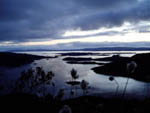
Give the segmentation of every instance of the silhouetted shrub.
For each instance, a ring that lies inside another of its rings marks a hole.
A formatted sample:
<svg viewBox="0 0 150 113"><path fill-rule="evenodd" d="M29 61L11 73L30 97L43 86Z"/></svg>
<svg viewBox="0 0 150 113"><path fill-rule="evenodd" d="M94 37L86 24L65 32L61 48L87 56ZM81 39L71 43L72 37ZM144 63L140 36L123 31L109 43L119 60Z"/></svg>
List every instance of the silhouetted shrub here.
<svg viewBox="0 0 150 113"><path fill-rule="evenodd" d="M21 75L20 76L15 83L14 88L14 90L13 91L21 93L40 93L42 95L46 95L45 88L45 86L50 85L54 86L54 82L52 82L52 78L55 76L53 72L51 71L47 72L49 73L45 73L45 71L40 67L36 67L36 69L34 70L31 68L26 71L21 72Z"/></svg>

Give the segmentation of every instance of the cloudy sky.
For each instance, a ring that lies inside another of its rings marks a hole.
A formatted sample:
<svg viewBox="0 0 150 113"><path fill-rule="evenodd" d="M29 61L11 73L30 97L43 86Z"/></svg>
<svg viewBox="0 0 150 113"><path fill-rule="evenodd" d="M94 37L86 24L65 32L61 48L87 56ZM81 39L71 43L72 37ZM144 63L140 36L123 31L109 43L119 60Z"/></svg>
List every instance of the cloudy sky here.
<svg viewBox="0 0 150 113"><path fill-rule="evenodd" d="M68 49L86 48L103 47L112 47L116 46L120 47L150 47L150 0L0 0L0 50L21 49Z"/></svg>

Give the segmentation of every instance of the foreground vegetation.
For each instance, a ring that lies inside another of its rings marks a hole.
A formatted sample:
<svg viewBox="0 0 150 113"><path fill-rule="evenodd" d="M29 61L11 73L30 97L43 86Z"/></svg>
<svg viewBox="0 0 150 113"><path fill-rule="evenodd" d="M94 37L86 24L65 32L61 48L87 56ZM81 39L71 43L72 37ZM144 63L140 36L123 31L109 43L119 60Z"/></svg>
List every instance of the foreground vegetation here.
<svg viewBox="0 0 150 113"><path fill-rule="evenodd" d="M65 113L145 113L150 111L150 106L149 108L150 103L150 99L142 100L143 101L135 100L129 100L113 98L109 99L100 98L100 97L89 96L85 96L72 99L66 100L61 101L54 98L50 95L48 95L43 98L42 97L40 98L34 95L24 94L14 94L10 95L0 96L1 111L9 113L15 112L20 113L27 113L31 112L38 113L58 113L62 110L64 106L69 106L67 107L71 109L71 112L62 112Z"/></svg>
<svg viewBox="0 0 150 113"><path fill-rule="evenodd" d="M86 95L88 89L88 85L89 85L87 81L83 80L81 82L77 80L79 77L77 70L73 69L70 72L70 73L72 80L68 82L65 82L70 85L71 85L71 95L73 96L76 90L73 90L75 86L76 85L80 85L82 90L83 90L83 95L80 97L72 98L63 100L64 93L64 89L60 89L57 94L58 95L51 95L46 89L47 86L53 88L54 88L55 84L53 81L53 77L55 77L55 74L51 71L50 71L46 73L41 67L37 67L34 69L31 68L26 71L23 71L20 76L17 80L12 88L12 93L10 94L5 95L1 95L0 98L1 111L7 113L13 113L11 112L20 113L27 113L31 112L40 113L145 113L146 109L149 113L150 109L150 99L148 98L143 99L145 100L140 100L130 99L124 98L124 94L120 96L122 97L117 97L118 88L119 86L116 88L115 97L107 98L98 97L94 96L90 96ZM117 82L114 77L109 77L110 82L111 81L115 81L117 85ZM37 95L37 93L39 94L41 95Z"/></svg>

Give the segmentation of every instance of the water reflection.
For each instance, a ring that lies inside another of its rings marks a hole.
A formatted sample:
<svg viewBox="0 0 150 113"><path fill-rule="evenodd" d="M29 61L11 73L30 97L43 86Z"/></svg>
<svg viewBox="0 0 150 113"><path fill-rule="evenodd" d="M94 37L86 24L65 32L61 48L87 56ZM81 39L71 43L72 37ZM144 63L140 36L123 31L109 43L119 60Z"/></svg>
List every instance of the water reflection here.
<svg viewBox="0 0 150 113"><path fill-rule="evenodd" d="M102 96L107 97L115 95L116 89L116 83L109 80L109 76L107 76L100 74L96 74L90 69L98 65L94 64L90 65L76 64L67 64L65 61L61 60L65 57L57 57L59 58L49 59L35 60L32 64L26 65L16 68L9 68L1 67L0 70L2 76L0 78L1 79L0 83L4 85L8 84L12 84L10 83L15 80L19 77L21 72L24 70L26 70L32 67L32 69L36 69L36 67L42 67L46 73L50 71L51 71L55 74L55 78L54 76L53 80L55 84L55 88L49 88L48 91L52 93L50 94L56 95L59 91L60 89L64 89L65 93L65 98L70 98L70 86L65 82L72 80L70 73L70 72L72 68L76 69L79 75L78 81L86 80L89 84L88 94L91 95ZM149 83L140 82L132 79L130 79L129 82L126 92L126 96L128 95L132 96L131 95L136 98L144 98L147 96L149 96L147 92L147 91L149 87ZM119 86L118 91L118 95L121 95L125 86L126 80L126 78L122 77L115 77L115 80L118 82ZM79 84L76 87L77 96L78 96L82 95L82 91ZM9 91L6 87L4 91L1 91L1 93L5 93ZM49 52L44 54L48 55L50 54ZM38 55L42 54L44 53L38 53ZM32 53L35 54L37 53Z"/></svg>

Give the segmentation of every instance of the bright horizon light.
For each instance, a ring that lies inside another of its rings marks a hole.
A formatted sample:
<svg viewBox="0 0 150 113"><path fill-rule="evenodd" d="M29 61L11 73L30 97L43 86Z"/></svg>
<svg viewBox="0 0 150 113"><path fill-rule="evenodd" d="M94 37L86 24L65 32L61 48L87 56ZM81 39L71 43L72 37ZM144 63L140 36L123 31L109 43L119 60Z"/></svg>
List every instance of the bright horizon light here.
<svg viewBox="0 0 150 113"><path fill-rule="evenodd" d="M125 42L123 43L132 42L146 42L150 41L150 37L149 39L150 33L141 33L131 32L133 33L129 33L124 35L106 36L97 36L85 38L81 38L65 39L53 40L49 41L45 41L31 42L16 43L10 42L6 42L0 43L1 46L7 46L11 45L22 46L28 46L43 45L54 45L63 43L66 44L64 43L80 42L84 42L82 43L87 42L89 43L100 42L98 43L103 42Z"/></svg>
<svg viewBox="0 0 150 113"><path fill-rule="evenodd" d="M135 42L150 42L150 32L139 32L137 28L139 27L139 28L143 26L144 25L150 25L150 23L148 22L141 22L137 25L133 27L133 25L127 22L125 22L122 26L118 27L106 28L100 28L96 30L82 31L80 30L82 29L73 30L69 30L62 34L63 37L68 37L66 38L60 39L56 39L44 41L43 40L39 41L22 42L18 43L20 42L17 43L10 41L1 42L0 45L1 46L12 46L10 45L17 46L29 46L48 45L52 45L63 44L77 42L86 43L93 43L112 42L116 42L120 43L120 42L124 43ZM113 31L118 32L118 34L108 35L97 35L95 34L104 33L110 32ZM145 31L150 31L150 29L149 28L145 28ZM72 38L73 36L74 36L74 38ZM79 37L77 38L75 38L75 37Z"/></svg>

